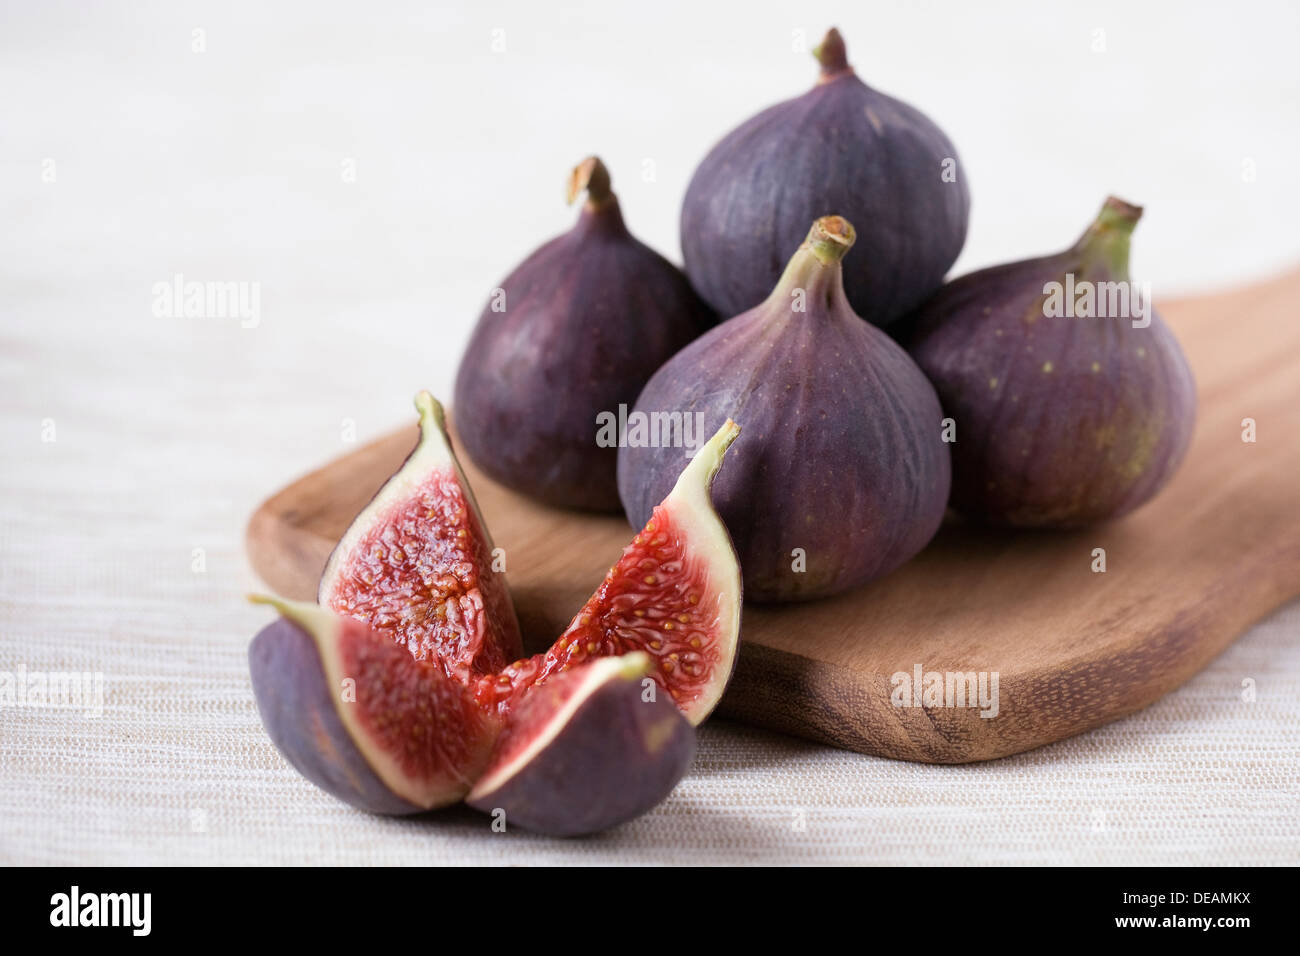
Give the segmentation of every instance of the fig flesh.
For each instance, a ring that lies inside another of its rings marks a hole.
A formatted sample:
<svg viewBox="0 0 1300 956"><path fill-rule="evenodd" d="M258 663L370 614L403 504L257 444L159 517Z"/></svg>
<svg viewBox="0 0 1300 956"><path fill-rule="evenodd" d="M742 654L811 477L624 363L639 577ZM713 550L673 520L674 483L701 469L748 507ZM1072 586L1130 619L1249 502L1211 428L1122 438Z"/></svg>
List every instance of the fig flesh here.
<svg viewBox="0 0 1300 956"><path fill-rule="evenodd" d="M670 491L649 515L643 527L560 638L545 652L512 664L493 677L482 678L476 687L479 701L506 714L529 689L590 660L644 651L653 663L651 675L692 724L700 724L717 705L734 668L738 648L742 599L740 568L728 533L712 504L710 490L726 452L741 429L728 419L678 476Z"/></svg>
<svg viewBox="0 0 1300 956"><path fill-rule="evenodd" d="M406 647L418 659L438 660L449 675L470 685L483 705L504 716L530 687L589 660L642 650L655 662L654 678L696 725L716 706L734 668L739 638L742 596L739 564L728 533L713 506L710 490L728 449L741 429L728 419L690 460L591 598L549 649L526 660L518 649L510 659L500 657L508 639L520 649L518 626L503 575L484 569L491 543L467 482L456 462L443 426L441 406L425 391L416 398L421 414L421 441L414 452L349 528L328 563L319 588L320 604L367 623ZM493 616L509 612L504 624ZM449 500L438 496L450 487ZM501 660L492 670L484 664Z"/></svg>
<svg viewBox="0 0 1300 956"><path fill-rule="evenodd" d="M489 476L512 489L546 504L579 510L616 511L619 506L616 482L617 447L601 440L598 416L617 415L621 406L630 406L647 379L663 362L714 323L714 318L677 268L628 233L603 163L591 156L573 172L569 202L585 191L587 198L574 229L537 249L503 281L481 316L461 362L455 387L455 412L460 440L472 460Z"/></svg>
<svg viewBox="0 0 1300 956"><path fill-rule="evenodd" d="M250 672L258 708L270 737L287 760L317 786L351 805L376 813L407 815L459 802L486 769L501 726L497 718L477 704L466 686L448 677L434 660L416 661L404 648L359 621L331 614L318 606L258 597L253 600L274 605L283 617L260 631L249 648Z"/></svg>
<svg viewBox="0 0 1300 956"><path fill-rule="evenodd" d="M994 525L1028 528L1076 528L1125 514L1151 498L1168 482L1187 451L1195 418L1195 383L1176 339L1129 275L1130 236L1143 210L1112 196L1078 242L1062 253L988 268L950 282L910 318L909 350L936 387L946 413L954 419L952 507L967 516Z"/></svg>
<svg viewBox="0 0 1300 956"><path fill-rule="evenodd" d="M493 545L468 483L451 446L441 405L426 391L414 399L419 415L420 438L412 454L354 521L330 556L319 585L318 602L324 607L369 624L406 645L417 660L434 660L451 676L465 683L495 672L522 655L520 630L504 574L492 568Z"/></svg>
<svg viewBox="0 0 1300 956"><path fill-rule="evenodd" d="M970 201L964 174L952 143L934 123L913 107L864 85L849 64L842 37L832 28L815 52L822 69L818 82L808 93L764 110L724 137L703 160L689 184L681 216L681 238L686 271L697 292L722 316L733 316L762 303L781 275L784 264L814 219L834 212L858 225L858 247L844 261L844 286L855 313L882 327L915 307L940 285L965 242Z"/></svg>
<svg viewBox="0 0 1300 956"><path fill-rule="evenodd" d="M573 836L607 829L648 811L663 800L687 771L694 753L694 730L672 701L644 679L656 668L647 654L634 652L621 657L606 657L565 672L529 690L512 712L492 754L490 764L466 799L470 805L491 814L503 812L505 823L553 836Z"/></svg>
<svg viewBox="0 0 1300 956"><path fill-rule="evenodd" d="M813 599L836 594L889 572L923 548L940 525L949 491L950 455L942 440L940 405L932 387L906 353L881 331L855 316L844 295L839 262L854 242L854 228L840 216L818 219L765 303L720 325L687 347L656 373L640 396L634 413L651 418L676 413L703 415L705 425L733 416L746 427L713 491L713 499L736 544L744 574L747 599L772 602ZM618 482L628 517L634 525L644 521L677 474L674 450L626 443L620 450Z"/></svg>

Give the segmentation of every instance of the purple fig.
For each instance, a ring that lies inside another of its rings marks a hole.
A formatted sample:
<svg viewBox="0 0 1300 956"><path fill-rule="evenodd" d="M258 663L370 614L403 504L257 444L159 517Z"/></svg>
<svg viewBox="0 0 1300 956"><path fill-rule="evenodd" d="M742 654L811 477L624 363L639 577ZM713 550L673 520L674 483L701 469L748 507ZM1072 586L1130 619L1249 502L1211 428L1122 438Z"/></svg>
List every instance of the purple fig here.
<svg viewBox="0 0 1300 956"><path fill-rule="evenodd" d="M602 438L601 416L617 416L621 407L630 405L655 369L712 324L715 319L677 268L628 233L603 163L593 156L574 169L569 190L570 202L585 191L587 198L575 228L537 249L502 282L481 316L461 363L456 384L454 412L460 441L472 460L494 480L540 501L564 508L617 511L616 442Z"/></svg>
<svg viewBox="0 0 1300 956"><path fill-rule="evenodd" d="M315 605L255 596L255 602L272 604L283 616L257 634L248 651L252 684L264 726L275 745L292 765L319 787L358 808L384 814L411 814L460 801L484 770L501 727L497 718L476 703L470 690L445 674L435 660L417 661L405 648L361 622L333 614Z"/></svg>
<svg viewBox="0 0 1300 956"><path fill-rule="evenodd" d="M965 243L970 195L952 143L934 123L913 107L864 85L849 65L843 38L832 28L815 52L822 73L812 91L759 113L723 138L703 160L689 185L680 221L686 272L697 291L721 315L735 315L762 302L780 276L790 250L799 244L811 220L834 213L853 221L859 229L857 248L844 262L844 287L855 313L882 327L915 307L938 287Z"/></svg>
<svg viewBox="0 0 1300 956"><path fill-rule="evenodd" d="M686 772L694 753L694 730L666 693L649 677L655 667L647 653L635 652L619 657L602 658L533 687L513 711L495 746L488 768L466 799L470 805L491 814L504 814L504 823L555 836L574 836L601 831L642 814L662 801Z"/></svg>
<svg viewBox="0 0 1300 956"><path fill-rule="evenodd" d="M988 268L948 283L911 318L910 352L937 388L945 411L954 421L952 507L967 516L997 525L1033 528L1077 528L1121 515L1149 500L1169 480L1187 451L1195 416L1195 383L1175 336L1150 306L1149 293L1129 279L1130 238L1142 209L1112 197L1078 242L1062 253Z"/></svg>
<svg viewBox="0 0 1300 956"><path fill-rule="evenodd" d="M731 417L746 424L713 488L713 499L741 557L746 599L765 601L803 600L836 594L889 572L923 548L940 525L949 491L951 462L941 435L941 410L933 388L905 352L880 330L860 320L845 298L840 263L854 241L854 228L842 217L819 218L765 302L710 331L674 357L648 382L632 414L646 421L699 416L698 432ZM619 457L619 488L632 524L642 524L678 476L682 450L635 440L632 429Z"/></svg>

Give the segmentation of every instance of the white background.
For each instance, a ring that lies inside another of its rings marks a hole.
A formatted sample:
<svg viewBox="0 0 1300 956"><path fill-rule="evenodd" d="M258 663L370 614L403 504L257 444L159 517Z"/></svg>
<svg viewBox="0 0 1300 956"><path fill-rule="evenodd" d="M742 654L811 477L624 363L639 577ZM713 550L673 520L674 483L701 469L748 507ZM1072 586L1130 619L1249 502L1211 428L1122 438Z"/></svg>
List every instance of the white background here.
<svg viewBox="0 0 1300 956"><path fill-rule="evenodd" d="M243 649L267 616L238 600L255 583L242 554L242 524L258 501L290 478L410 419L410 396L421 386L447 396L462 345L491 288L526 252L574 221L561 196L569 167L591 151L608 161L632 231L676 260L679 203L694 165L718 137L758 109L809 88L817 70L807 50L835 23L863 79L926 110L956 142L974 196L970 237L955 271L1058 249L1074 239L1110 191L1148 208L1134 243L1134 274L1164 296L1265 277L1300 259L1300 84L1297 6L1285 3L462 3L3 3L0 24L0 666L106 671L109 713L96 723L41 711L0 711L0 861L352 861L549 858L545 843L483 845L478 819L464 816L431 833L358 816L304 785L271 749L251 707ZM1243 639L1195 681L1142 715L1066 744L980 768L922 768L845 754L722 724L702 733L700 766L663 810L606 841L558 849L585 859L1210 862L1297 859L1296 609ZM261 283L262 324L154 317L152 286L173 276ZM1238 693L1243 676L1259 679L1260 705L1243 712ZM807 810L809 832L791 833L791 808Z"/></svg>

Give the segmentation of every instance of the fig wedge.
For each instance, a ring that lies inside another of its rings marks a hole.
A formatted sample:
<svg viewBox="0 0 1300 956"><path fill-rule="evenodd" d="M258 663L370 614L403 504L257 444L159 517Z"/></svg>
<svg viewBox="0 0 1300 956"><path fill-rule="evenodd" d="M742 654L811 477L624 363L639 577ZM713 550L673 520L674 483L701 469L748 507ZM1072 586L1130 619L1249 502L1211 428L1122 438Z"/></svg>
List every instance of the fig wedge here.
<svg viewBox="0 0 1300 956"><path fill-rule="evenodd" d="M425 390L415 396L421 434L415 450L352 523L327 562L318 590L319 605L364 622L405 645L417 660L435 660L448 675L466 683L497 671L523 654L519 626L504 573L493 569L493 544L447 434L443 407Z"/></svg>
<svg viewBox="0 0 1300 956"><path fill-rule="evenodd" d="M270 738L289 762L318 787L358 808L382 814L416 813L459 802L485 770L501 725L495 716L478 705L464 685L448 677L434 660L418 661L390 638L357 621L333 614L317 606L255 595L251 600L276 607L282 617L259 632L249 648L250 673L259 711Z"/></svg>
<svg viewBox="0 0 1300 956"><path fill-rule="evenodd" d="M559 639L546 652L511 664L494 676L482 678L475 689L479 699L506 714L528 688L594 658L620 656L632 651L644 651L653 663L652 676L692 724L699 724L717 705L734 669L739 643L742 591L740 567L728 533L712 504L710 490L725 453L741 430L729 419L695 455L666 496Z"/></svg>
<svg viewBox="0 0 1300 956"><path fill-rule="evenodd" d="M512 712L492 754L489 767L466 799L471 806L532 831L557 836L575 836L602 831L636 817L662 802L686 772L694 755L694 729L650 677L656 665L646 653L635 652L619 657L606 657L561 674L544 684L532 687Z"/></svg>

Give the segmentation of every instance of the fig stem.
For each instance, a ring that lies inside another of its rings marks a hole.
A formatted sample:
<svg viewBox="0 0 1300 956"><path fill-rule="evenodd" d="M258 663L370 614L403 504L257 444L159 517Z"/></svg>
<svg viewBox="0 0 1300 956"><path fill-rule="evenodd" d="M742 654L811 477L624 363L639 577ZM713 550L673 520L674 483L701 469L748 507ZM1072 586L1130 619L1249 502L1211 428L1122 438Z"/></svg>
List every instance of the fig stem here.
<svg viewBox="0 0 1300 956"><path fill-rule="evenodd" d="M441 430L445 431L446 427L445 411L440 402L427 390L420 390L414 398L414 404L419 414L422 430L426 422L432 422Z"/></svg>
<svg viewBox="0 0 1300 956"><path fill-rule="evenodd" d="M813 54L821 66L822 80L830 79L851 70L847 57L846 45L838 29L831 27L819 45L813 49Z"/></svg>
<svg viewBox="0 0 1300 956"><path fill-rule="evenodd" d="M642 651L631 651L619 657L610 659L615 662L617 675L626 679L633 680L646 676L653 672L654 668L652 660L648 654Z"/></svg>
<svg viewBox="0 0 1300 956"><path fill-rule="evenodd" d="M729 418L693 457L689 464L681 473L673 489L673 495L687 494L694 490L708 489L722 463L724 455L739 434L741 428L736 422Z"/></svg>
<svg viewBox="0 0 1300 956"><path fill-rule="evenodd" d="M1095 220L1077 243L1077 249L1083 254L1085 262L1097 264L1117 278L1128 279L1131 235L1143 212L1143 208L1110 195L1105 202Z"/></svg>
<svg viewBox="0 0 1300 956"><path fill-rule="evenodd" d="M567 200L570 205L585 191L587 195L587 206L594 209L604 206L613 197L610 174L601 160L595 156L589 156L576 166L570 175L567 192Z"/></svg>
<svg viewBox="0 0 1300 956"><path fill-rule="evenodd" d="M283 599L269 595L255 593L247 595L248 601L253 604L268 605L272 607L282 616L301 626L311 634L323 634L333 624L333 616L317 604Z"/></svg>
<svg viewBox="0 0 1300 956"><path fill-rule="evenodd" d="M851 223L839 216L825 216L814 222L806 238L790 259L767 301L775 306L780 314L787 314L791 306L790 296L798 290L829 304L839 302L847 314L853 315L844 296L841 262L854 243L857 234Z"/></svg>
<svg viewBox="0 0 1300 956"><path fill-rule="evenodd" d="M856 232L851 223L839 216L826 216L815 221L803 245L824 265L830 265L840 262L855 242Z"/></svg>

